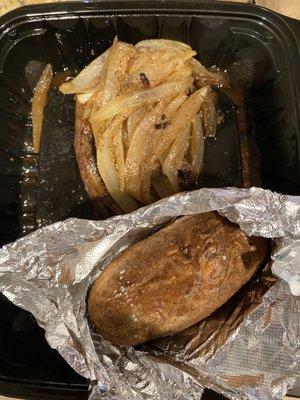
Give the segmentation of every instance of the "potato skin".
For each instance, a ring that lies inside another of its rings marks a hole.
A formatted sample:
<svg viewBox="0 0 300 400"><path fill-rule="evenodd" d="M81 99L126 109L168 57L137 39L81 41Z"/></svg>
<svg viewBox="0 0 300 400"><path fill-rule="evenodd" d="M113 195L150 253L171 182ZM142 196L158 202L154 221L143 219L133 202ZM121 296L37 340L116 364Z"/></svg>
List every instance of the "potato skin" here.
<svg viewBox="0 0 300 400"><path fill-rule="evenodd" d="M255 273L267 255L268 240L257 237L248 237L239 227L216 213L209 213L181 217L148 238L128 248L112 261L103 271L93 285L88 301L88 309L91 320L99 333L113 344L123 346L136 345L158 337L171 335L184 329L207 317L222 305L244 285Z"/></svg>

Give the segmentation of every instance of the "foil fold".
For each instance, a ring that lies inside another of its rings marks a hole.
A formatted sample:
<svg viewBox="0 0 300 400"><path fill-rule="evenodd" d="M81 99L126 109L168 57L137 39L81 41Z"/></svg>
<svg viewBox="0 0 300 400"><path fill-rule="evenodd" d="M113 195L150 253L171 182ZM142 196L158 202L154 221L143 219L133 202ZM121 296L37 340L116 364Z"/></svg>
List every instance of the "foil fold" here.
<svg viewBox="0 0 300 400"><path fill-rule="evenodd" d="M149 399L166 400L201 399L204 388L210 388L231 399L281 399L288 389L293 387L300 376L300 350L299 343L300 321L300 203L298 198L284 196L259 188L243 189L204 189L175 195L127 215L115 217L105 221L92 221L71 219L45 227L0 249L0 291L15 304L31 312L45 332L46 338L51 347L55 348L78 373L91 381L90 399ZM212 211L216 211L241 227L247 234L261 236L273 239L274 245L272 260L259 277L247 285L220 309L205 320L170 338L163 338L135 348L119 348L102 339L89 325L86 309L86 296L91 285L104 267L118 254L132 244L148 236L163 224L178 216Z"/></svg>

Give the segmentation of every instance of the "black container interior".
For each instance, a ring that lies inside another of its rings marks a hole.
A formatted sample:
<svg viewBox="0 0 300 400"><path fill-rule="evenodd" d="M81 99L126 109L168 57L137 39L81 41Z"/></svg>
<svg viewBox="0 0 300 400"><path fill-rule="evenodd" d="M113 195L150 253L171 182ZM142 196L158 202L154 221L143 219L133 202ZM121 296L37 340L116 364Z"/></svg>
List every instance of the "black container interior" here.
<svg viewBox="0 0 300 400"><path fill-rule="evenodd" d="M0 19L0 246L39 227L69 217L94 218L93 212L79 175L73 148L74 128L74 103L71 96L64 96L58 92L56 84L67 75L72 76L111 44L116 33L120 40L134 43L147 38L170 38L191 44L204 66L215 66L228 71L233 90L245 96L245 103L241 110L228 94L218 91L219 107L223 118L216 139L206 139L205 165L200 186L213 187L244 186L242 147L246 141L249 145L249 159L255 158L258 149L260 156L260 167L256 172L256 181L264 188L288 194L300 194L299 121L299 81L294 72L300 67L298 40L287 21L270 12L251 6L234 4L156 1L150 2L105 2L88 4L76 3L26 7ZM11 393L12 381L23 392L27 390L34 397L34 387L44 387L48 397L52 387L55 398L85 398L87 385L84 380L76 375L53 350L48 348L42 331L31 316L13 305L0 296L0 382L0 391L6 390ZM46 63L51 63L57 76L50 93L45 113L41 152L38 157L32 153L30 112L33 89ZM242 127L239 121L240 113L246 116L247 124ZM35 348L36 352L30 352L28 348ZM67 387L71 392L64 392Z"/></svg>

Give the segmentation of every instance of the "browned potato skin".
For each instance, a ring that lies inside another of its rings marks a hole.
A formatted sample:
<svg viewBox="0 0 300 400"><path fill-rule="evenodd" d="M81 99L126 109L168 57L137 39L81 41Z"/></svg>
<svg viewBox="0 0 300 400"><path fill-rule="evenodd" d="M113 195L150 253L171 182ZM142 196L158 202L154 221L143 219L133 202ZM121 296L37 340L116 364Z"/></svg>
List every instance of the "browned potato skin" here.
<svg viewBox="0 0 300 400"><path fill-rule="evenodd" d="M249 237L238 227L216 213L209 212L180 218L146 239L130 247L113 260L104 270L93 285L88 301L88 308L91 321L95 324L97 331L106 339L117 345L126 346L139 344L161 336L171 335L184 329L207 317L222 305L246 283L256 272L267 254L267 240L257 237Z"/></svg>

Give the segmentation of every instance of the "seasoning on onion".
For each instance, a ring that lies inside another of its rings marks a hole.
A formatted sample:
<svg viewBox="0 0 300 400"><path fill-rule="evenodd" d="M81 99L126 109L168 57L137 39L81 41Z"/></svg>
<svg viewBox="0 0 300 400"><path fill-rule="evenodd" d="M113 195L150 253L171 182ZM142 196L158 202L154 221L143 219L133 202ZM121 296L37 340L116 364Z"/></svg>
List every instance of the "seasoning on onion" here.
<svg viewBox="0 0 300 400"><path fill-rule="evenodd" d="M76 131L80 130L82 136L85 131L79 127L89 126L89 135L93 135L94 152L90 147L88 152L83 139L75 141L76 154L81 174L88 193L99 194L103 193L103 201L107 208L113 212L120 207L125 212L130 212L144 204L148 204L160 198L170 195L196 183L201 173L204 156L204 136L214 136L217 130L216 117L216 99L212 86L227 86L228 82L225 73L207 70L195 57L196 52L184 43L163 39L157 39L141 41L134 46L120 41L116 37L112 46L89 65L74 79L63 84L60 90L65 94L76 94L76 103L80 105L81 113L76 112ZM81 166L84 159L89 165L88 169ZM102 187L98 190L91 188L91 183ZM112 202L106 202L109 195Z"/></svg>
<svg viewBox="0 0 300 400"><path fill-rule="evenodd" d="M47 98L49 90L53 77L53 72L52 67L49 63L44 70L39 80L35 89L33 98L32 103L32 118L33 140L33 149L35 153L39 153L40 149L41 136L42 132L44 116L44 109L47 102Z"/></svg>

